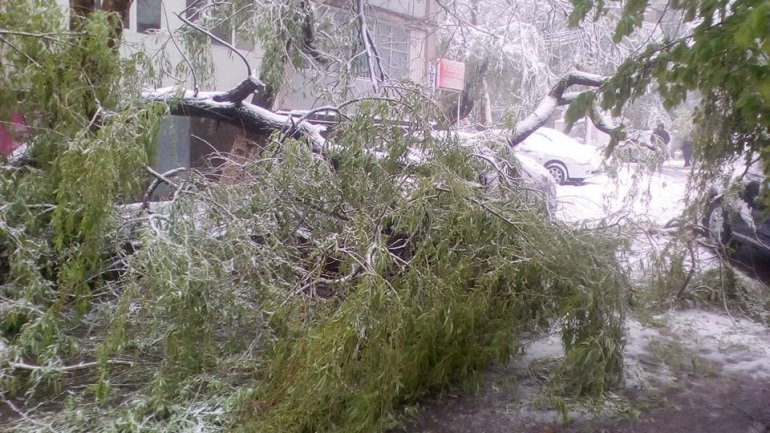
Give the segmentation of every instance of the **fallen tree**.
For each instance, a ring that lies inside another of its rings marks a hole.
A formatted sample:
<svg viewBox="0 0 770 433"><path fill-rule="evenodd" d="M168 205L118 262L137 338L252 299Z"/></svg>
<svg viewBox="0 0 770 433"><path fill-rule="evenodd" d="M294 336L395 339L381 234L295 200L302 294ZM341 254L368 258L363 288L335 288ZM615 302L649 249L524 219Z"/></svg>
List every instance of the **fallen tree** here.
<svg viewBox="0 0 770 433"><path fill-rule="evenodd" d="M119 428L141 431L238 428L259 432L384 431L399 407L457 382L472 382L492 360L506 361L530 334L559 323L566 355L556 381L565 393L599 395L621 382L625 279L614 255L618 241L606 233L565 226L549 219L543 206L532 202L504 163L494 168L503 175L494 190L479 183L479 173L489 168L488 155L478 155L459 145L453 136L436 137L419 95L405 93L399 104L384 100L364 104L326 140L317 126L244 102L262 86L252 75L230 92L167 89L140 93L135 87L137 68L120 61L114 48L104 37L113 20L97 13L83 15L77 33L86 44L72 44L72 31L63 32L58 14L50 11L39 18L54 41L33 39L17 45L31 51L0 50L5 59L31 74L15 76L0 89L29 88L21 103L41 115L32 126L27 167L0 166L0 284L4 302L0 311L0 399L23 398L18 430L35 431L48 424L60 431ZM243 180L233 184L205 182L193 172L187 179L151 174L173 185L173 199L161 204L126 204L141 195L161 117L169 113L212 118L256 131L277 131L256 160L243 162ZM418 168L401 164L411 150L425 150ZM405 134L402 126L380 122L384 117L416 119ZM511 149L503 142L486 144L504 159ZM9 5L18 16L29 16L31 7L24 2ZM141 240L138 251L126 251L127 240ZM89 51L89 68L77 69ZM1 26L20 25L0 17ZM42 409L53 402L57 411Z"/></svg>
<svg viewBox="0 0 770 433"><path fill-rule="evenodd" d="M316 152L320 152L326 141L321 135L319 127L312 125L304 119L297 120L289 116L283 116L244 101L247 98L264 91L264 84L255 76L251 76L236 87L228 91L208 92L170 88L144 92L141 97L147 102L162 102L168 105L170 115L207 118L219 121L241 128L245 131L257 133L283 131L290 129L295 137L305 137ZM572 72L562 79L552 88L530 115L515 124L509 144L514 147L547 122L553 115L558 107L568 105L577 101L583 102L572 116L573 122L583 115L588 116L599 130L613 136L617 135L619 128L611 124L599 111L594 102L594 94L590 92L565 92L573 86L599 87L607 81L605 77L579 72ZM339 107L323 107L324 111L340 112Z"/></svg>
<svg viewBox="0 0 770 433"><path fill-rule="evenodd" d="M203 92L172 88L143 92L142 97L146 103L161 102L167 105L171 115L212 119L238 127L245 131L256 133L283 131L290 129L294 130L293 135L307 138L315 152L321 152L325 141L320 132L320 128L305 121L295 122L292 117L279 115L267 109L245 102L245 99L264 91L265 85L255 76L250 76L234 89L223 92Z"/></svg>
<svg viewBox="0 0 770 433"><path fill-rule="evenodd" d="M595 95L593 91L579 92L567 92L572 86L583 86L591 88L598 88L606 83L607 77L576 71L568 74L559 81L547 94L541 101L532 113L517 123L513 129L511 141L511 145L515 146L520 143L540 127L544 125L553 115L558 107L580 102L568 110L567 120L570 127L575 120L587 116L599 130L610 135L615 135L619 129L611 124L601 113L594 102Z"/></svg>

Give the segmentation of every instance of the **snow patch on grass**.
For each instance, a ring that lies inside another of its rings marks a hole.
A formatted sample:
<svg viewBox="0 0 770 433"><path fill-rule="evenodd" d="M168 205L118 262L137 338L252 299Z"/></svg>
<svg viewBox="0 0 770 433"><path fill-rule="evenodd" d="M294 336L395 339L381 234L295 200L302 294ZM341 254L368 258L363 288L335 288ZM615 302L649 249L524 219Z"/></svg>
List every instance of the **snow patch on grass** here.
<svg viewBox="0 0 770 433"><path fill-rule="evenodd" d="M724 373L735 375L745 375L759 380L770 379L770 335L766 326L743 318L737 318L709 312L696 310L687 310L668 315L667 320L669 327L674 334L680 337L680 341L688 347L697 351L700 357L720 367Z"/></svg>
<svg viewBox="0 0 770 433"><path fill-rule="evenodd" d="M643 322L636 318L628 318L624 359L627 389L647 389L666 386L678 382L677 373L671 366L667 356L678 356L682 365L688 367L692 364L700 362L712 369L714 374L734 376L738 378L760 380L770 379L770 333L765 325L743 318L731 317L726 314L692 309L694 310L669 311ZM525 367L538 360L559 358L563 353L558 335L550 335L529 343L520 361ZM682 353L673 353L678 348Z"/></svg>

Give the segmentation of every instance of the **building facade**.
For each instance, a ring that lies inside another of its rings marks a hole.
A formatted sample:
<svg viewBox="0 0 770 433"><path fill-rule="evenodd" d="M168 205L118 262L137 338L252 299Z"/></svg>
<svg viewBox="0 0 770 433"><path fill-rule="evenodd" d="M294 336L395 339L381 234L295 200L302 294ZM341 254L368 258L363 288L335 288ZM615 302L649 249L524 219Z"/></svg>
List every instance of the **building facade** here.
<svg viewBox="0 0 770 433"><path fill-rule="evenodd" d="M429 66L434 59L436 46L435 25L438 8L435 0L366 0L366 15L383 70L391 81L405 79L424 84L428 83ZM141 50L163 68L164 77L153 83L146 83L149 88L173 86L194 87L190 76L176 77L174 69L186 59L180 49L182 43L176 31L187 25L177 15L196 21L196 11L206 7L214 0L134 0L124 23L122 54L126 56ZM249 135L238 128L208 119L168 116L158 138L156 167L160 172L179 167L187 167L215 169L224 159L210 158L216 154L248 154L248 149L239 148L237 138ZM325 84L331 84L338 77L314 68L299 70L287 68L285 82L276 98L273 109L287 111L303 111L330 104L321 91ZM247 71L242 59L233 53L230 48L214 41L210 45L213 73L205 78L205 84L198 83L201 90L226 90L234 87L246 78ZM317 16L326 17L326 32L340 32L339 26L347 24L349 29L356 22L355 7L357 0L312 0ZM365 55L362 50L351 61L350 76L345 85L352 98L363 95L372 90ZM247 60L253 70L258 70L263 53L259 45L250 45L238 40L237 29L226 27L208 30L235 47ZM63 9L69 9L69 0L55 0ZM339 47L351 54L355 53L355 47ZM261 137L247 137L254 141ZM316 28L324 27L318 22Z"/></svg>
<svg viewBox="0 0 770 433"><path fill-rule="evenodd" d="M434 0L367 0L366 15L383 70L391 81L406 79L427 85L430 64L435 58L435 17L438 8ZM125 56L139 49L169 69L165 78L148 86L163 87L173 85L193 87L189 77L182 79L174 78L173 68L186 60L178 47L182 44L174 32L185 25L177 13L194 22L196 9L203 7L211 0L134 0L124 24L122 51ZM224 158L210 158L218 153L243 157L249 153L244 143L252 143L260 137L243 140L248 134L238 128L208 119L168 116L158 138L157 170L164 171L182 166L214 171ZM329 103L319 90L337 78L314 67L303 70L287 70L286 81L277 97L274 108L278 110L310 110ZM210 44L214 75L205 78L212 90L228 90L246 78L247 72L242 60L227 47L215 41ZM314 4L317 15L326 18L327 32L337 32L347 23L349 29L356 21L353 0L317 0ZM372 90L365 54L362 50L351 62L351 76L345 84L352 97L364 95ZM236 48L246 58L253 69L257 70L262 59L262 49L258 46L245 44L238 40L236 28L215 28L210 31ZM353 53L355 47L338 47ZM68 0L58 0L66 8Z"/></svg>

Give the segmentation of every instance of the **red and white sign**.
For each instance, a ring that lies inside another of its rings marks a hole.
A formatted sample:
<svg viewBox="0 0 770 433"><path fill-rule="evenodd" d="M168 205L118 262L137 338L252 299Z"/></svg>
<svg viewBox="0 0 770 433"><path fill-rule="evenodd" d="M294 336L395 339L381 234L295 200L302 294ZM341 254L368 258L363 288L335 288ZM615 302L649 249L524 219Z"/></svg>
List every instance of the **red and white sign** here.
<svg viewBox="0 0 770 433"><path fill-rule="evenodd" d="M440 89L461 91L464 89L465 79L465 65L463 62L459 62L446 59L437 59L436 87Z"/></svg>
<svg viewBox="0 0 770 433"><path fill-rule="evenodd" d="M23 118L20 113L14 112L8 117L0 116L0 155L11 155L16 148L21 144L17 140L23 138L26 131L26 126Z"/></svg>

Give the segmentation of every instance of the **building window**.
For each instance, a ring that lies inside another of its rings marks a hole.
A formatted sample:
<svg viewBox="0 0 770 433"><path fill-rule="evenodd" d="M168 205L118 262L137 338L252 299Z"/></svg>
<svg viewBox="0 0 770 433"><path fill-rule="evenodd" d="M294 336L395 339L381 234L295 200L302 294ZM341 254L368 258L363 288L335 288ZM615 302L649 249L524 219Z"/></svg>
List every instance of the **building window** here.
<svg viewBox="0 0 770 433"><path fill-rule="evenodd" d="M212 34L231 45L233 44L234 36L232 27L228 19L224 21L221 21L214 26L209 29ZM212 39L212 44L223 46L223 44L216 40Z"/></svg>
<svg viewBox="0 0 770 433"><path fill-rule="evenodd" d="M409 75L409 56L410 32L406 29L397 25L379 21L370 27L382 68L386 75L392 79L399 79ZM357 76L369 76L369 64L365 53L364 53L354 60L353 71Z"/></svg>
<svg viewBox="0 0 770 433"><path fill-rule="evenodd" d="M185 14L187 19L194 21L198 18L200 6L205 4L205 0L186 0L186 7Z"/></svg>
<svg viewBox="0 0 770 433"><path fill-rule="evenodd" d="M186 0L186 12L187 18L191 21L197 21L215 36L239 49L247 50L253 48L253 45L241 40L237 36L232 25L232 18L221 21L217 19L217 15L223 15L223 9L219 8L209 0ZM211 39L211 43L215 45L224 46L221 42Z"/></svg>
<svg viewBox="0 0 770 433"><path fill-rule="evenodd" d="M161 0L138 0L137 3L136 13L137 19L137 32L142 33L154 30L159 30L161 27Z"/></svg>

